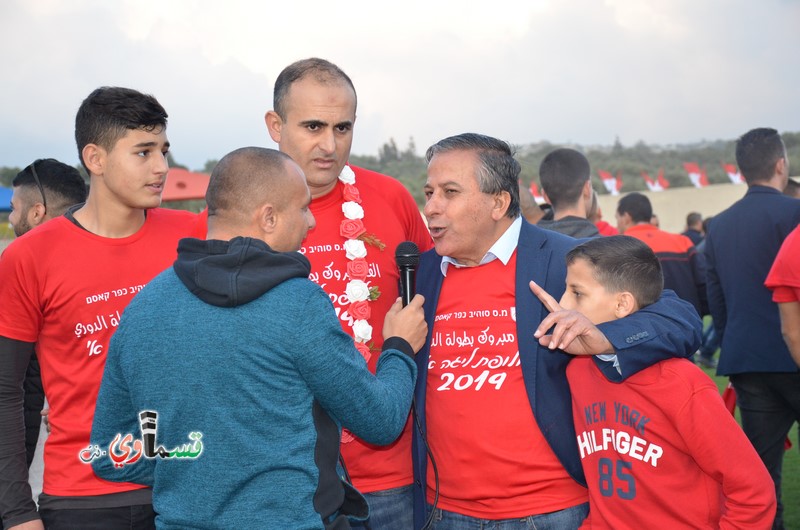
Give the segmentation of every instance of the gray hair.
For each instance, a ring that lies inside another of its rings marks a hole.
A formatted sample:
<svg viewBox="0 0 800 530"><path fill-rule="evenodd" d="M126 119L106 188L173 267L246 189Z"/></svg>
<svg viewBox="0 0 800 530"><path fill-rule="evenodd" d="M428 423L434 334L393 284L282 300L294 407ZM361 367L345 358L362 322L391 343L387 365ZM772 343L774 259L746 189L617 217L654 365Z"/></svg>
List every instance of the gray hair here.
<svg viewBox="0 0 800 530"><path fill-rule="evenodd" d="M518 179L521 167L514 157L514 152L509 144L499 139L475 133L463 133L458 135L446 138L429 147L426 153L426 159L428 164L436 154L454 151L474 151L478 158L479 164L475 171L478 178L480 191L491 195L506 191L510 196L510 202L506 215L513 219L521 214Z"/></svg>

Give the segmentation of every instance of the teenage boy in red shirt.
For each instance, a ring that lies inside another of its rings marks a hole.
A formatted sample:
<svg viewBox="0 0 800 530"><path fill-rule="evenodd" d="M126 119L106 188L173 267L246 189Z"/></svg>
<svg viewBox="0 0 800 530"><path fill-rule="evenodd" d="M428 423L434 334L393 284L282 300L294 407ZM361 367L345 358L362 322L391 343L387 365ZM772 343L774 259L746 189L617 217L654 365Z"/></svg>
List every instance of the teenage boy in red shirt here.
<svg viewBox="0 0 800 530"><path fill-rule="evenodd" d="M97 393L101 381L108 343L128 302L151 279L175 260L178 240L194 232L198 220L191 212L158 209L168 170L167 114L155 98L127 88L102 87L89 94L77 112L75 134L80 157L92 180L87 201L12 242L0 259L0 297L4 308L0 315L0 443L0 510L7 529L75 528L104 530L155 528L150 490L138 485L109 483L95 477L90 466L80 461L79 453L88 446ZM43 385L49 402L52 431L46 445L43 492L39 499L39 514L32 499L25 462L21 383L34 347L40 362Z"/></svg>

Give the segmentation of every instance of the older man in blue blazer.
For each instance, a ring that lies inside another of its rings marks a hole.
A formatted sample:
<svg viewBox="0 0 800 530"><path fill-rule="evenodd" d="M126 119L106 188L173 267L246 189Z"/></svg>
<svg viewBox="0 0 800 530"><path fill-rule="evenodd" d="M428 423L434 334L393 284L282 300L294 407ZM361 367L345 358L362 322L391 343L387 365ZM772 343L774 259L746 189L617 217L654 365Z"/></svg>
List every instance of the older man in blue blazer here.
<svg viewBox="0 0 800 530"><path fill-rule="evenodd" d="M520 217L517 178L521 170L507 143L471 132L442 140L428 150L425 214L436 248L423 255L417 274L417 292L425 294L429 338L416 358L419 370L415 399L416 417L413 448L415 479L415 528L460 529L476 523L502 523L503 528L578 528L589 509L571 411L570 394L565 372L571 354L601 354L604 369L612 378L626 377L661 359L692 355L700 341L701 323L693 307L667 291L658 302L630 317L595 327L583 317L567 312L550 313L533 292L532 280L558 299L565 290L565 254L577 243L575 239L531 225ZM620 422L635 423L645 430L648 419L621 403L616 411L598 407L587 414L615 415ZM631 479L611 468L608 482ZM637 356L625 355L635 345Z"/></svg>
<svg viewBox="0 0 800 530"><path fill-rule="evenodd" d="M778 308L764 282L782 242L800 221L800 200L782 195L789 177L789 164L784 144L776 129L759 128L747 132L736 143L736 158L740 171L748 186L745 196L711 220L705 246L708 269L707 285L709 305L716 331L722 339L717 374L729 376L737 395L737 402L741 412L742 426L775 481L778 504L774 528L783 529L780 482L785 438L794 422L800 417L800 374L782 337Z"/></svg>

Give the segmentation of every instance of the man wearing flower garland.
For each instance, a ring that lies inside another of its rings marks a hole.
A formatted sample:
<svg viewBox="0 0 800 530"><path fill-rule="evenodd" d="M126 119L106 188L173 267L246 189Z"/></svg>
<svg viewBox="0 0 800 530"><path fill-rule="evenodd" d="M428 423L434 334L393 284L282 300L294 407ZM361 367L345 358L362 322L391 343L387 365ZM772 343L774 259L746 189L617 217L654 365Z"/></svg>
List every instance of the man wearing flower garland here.
<svg viewBox="0 0 800 530"><path fill-rule="evenodd" d="M372 331L382 329L384 317L398 294L399 275L394 259L394 250L402 241L413 241L423 252L431 247L430 236L413 199L406 189L393 178L347 164L353 137L357 99L352 81L341 69L326 60L313 58L293 63L284 69L275 81L273 109L266 113L265 120L270 135L281 151L292 157L304 171L312 197L310 209L317 221L317 227L310 230L301 250L312 264L311 279L319 284L331 298L344 330L351 334L373 373L382 344L381 334ZM410 456L410 421L400 437L390 445L379 447L344 433L341 451L346 468L354 485L365 494L370 504L369 526L373 529L409 529L412 525L412 472Z"/></svg>

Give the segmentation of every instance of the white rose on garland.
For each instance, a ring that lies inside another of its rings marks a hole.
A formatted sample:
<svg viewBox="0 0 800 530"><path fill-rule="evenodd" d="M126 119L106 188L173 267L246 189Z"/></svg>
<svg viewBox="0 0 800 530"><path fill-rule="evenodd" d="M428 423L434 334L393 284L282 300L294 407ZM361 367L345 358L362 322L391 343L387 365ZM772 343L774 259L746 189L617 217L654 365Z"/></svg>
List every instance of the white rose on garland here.
<svg viewBox="0 0 800 530"><path fill-rule="evenodd" d="M345 184L349 184L353 185L356 180L355 174L349 166L345 165L342 169L338 178L341 181Z"/></svg>
<svg viewBox="0 0 800 530"><path fill-rule="evenodd" d="M370 290L368 285L364 282L360 280L351 280L347 285L345 291L347 297L350 303L369 300L370 296Z"/></svg>
<svg viewBox="0 0 800 530"><path fill-rule="evenodd" d="M354 334L355 341L364 343L372 339L372 326L365 320L355 320L352 327Z"/></svg>
<svg viewBox="0 0 800 530"><path fill-rule="evenodd" d="M366 247L364 242L360 240L351 240L353 239L345 241L344 246L345 251L347 259L354 260L360 258L364 258L367 256L367 252Z"/></svg>
<svg viewBox="0 0 800 530"><path fill-rule="evenodd" d="M364 217L364 210L360 205L361 201L359 189L355 186L357 176L349 166L344 166L338 178L344 184L342 210L344 217L340 229L340 235L345 238L343 248L350 263L348 265L348 273L351 278L345 289L345 294L348 299L348 305L360 318L351 320L351 327L356 347L366 362L370 362L372 345L366 343L372 339L372 327L368 322L369 308L363 306L377 299L381 294L377 286L369 287L366 282L370 264L365 259L367 255L366 243L373 246L379 251L384 251L385 245L373 234L367 233L362 221ZM342 443L348 443L355 439L348 430L342 429Z"/></svg>
<svg viewBox="0 0 800 530"><path fill-rule="evenodd" d="M357 219L363 219L364 215L364 211L361 205L353 201L349 201L342 204L342 210L346 218L354 220Z"/></svg>

